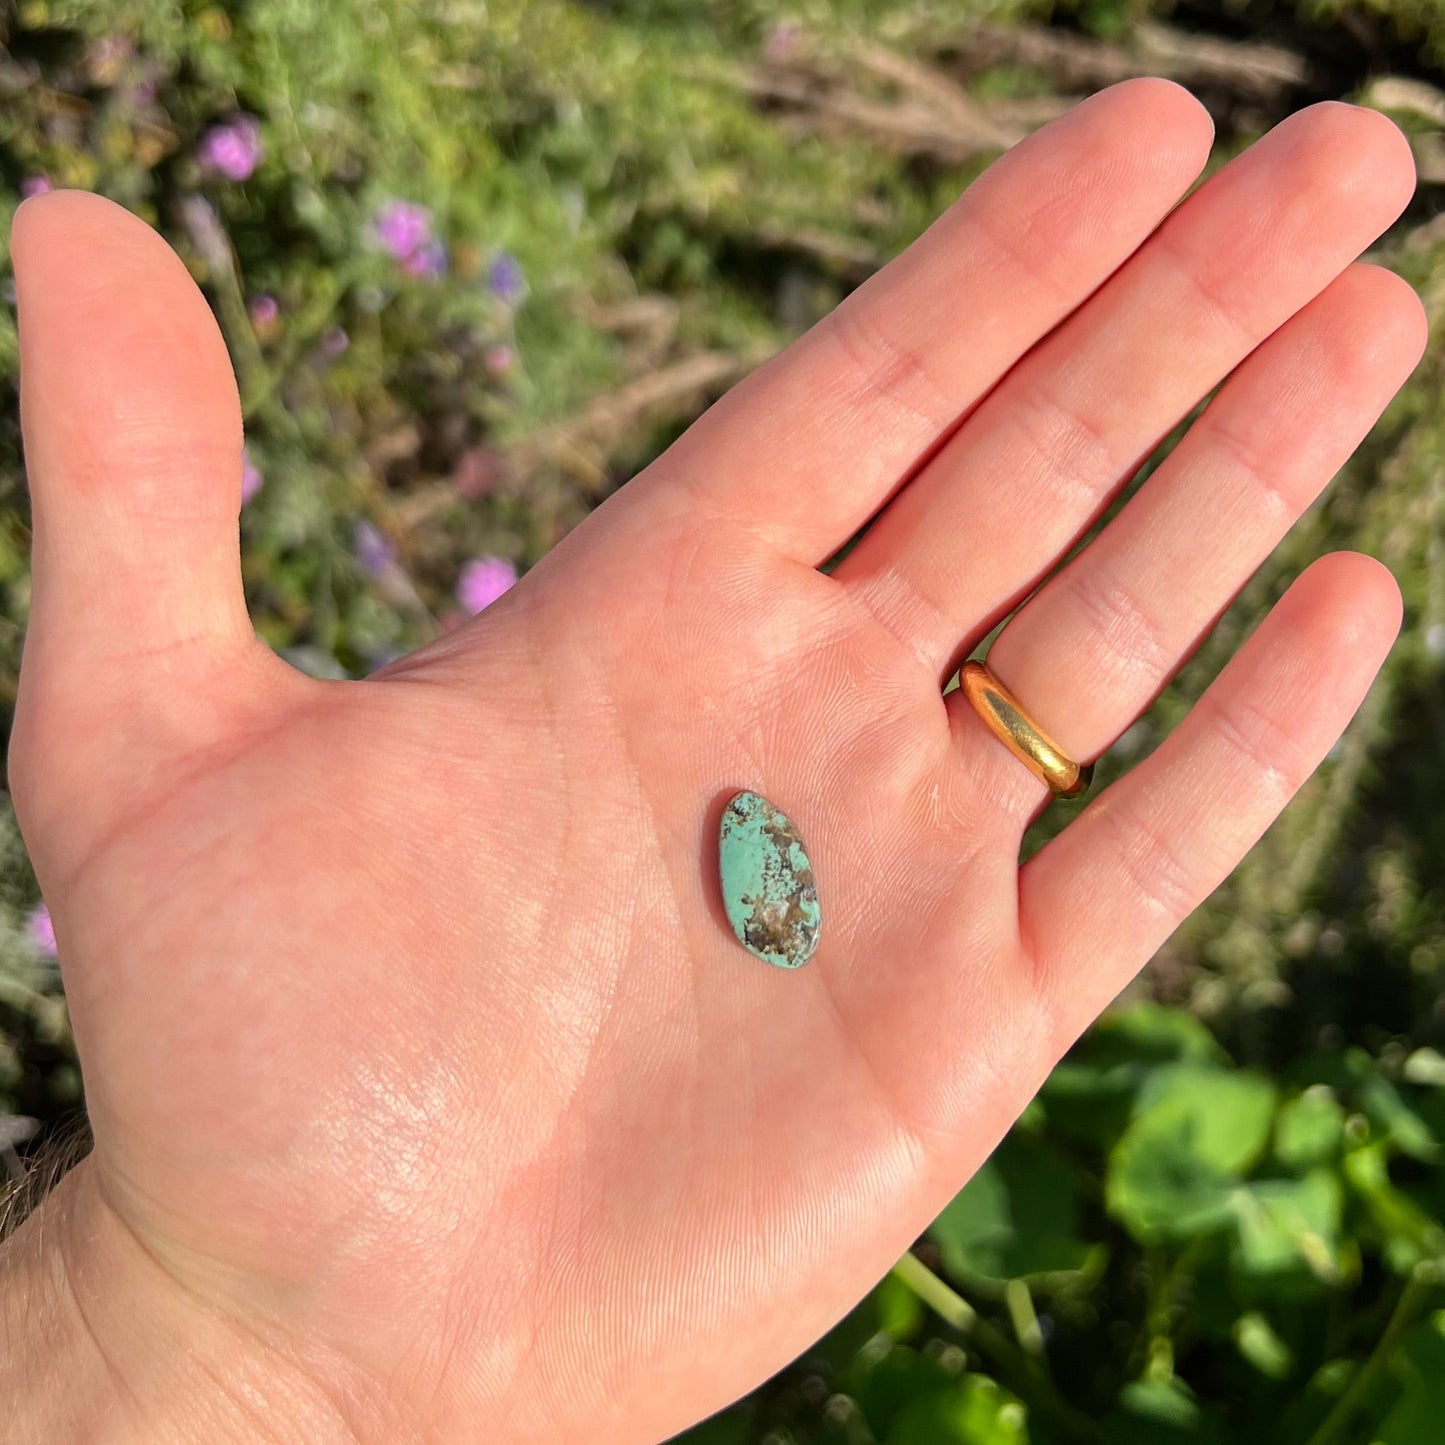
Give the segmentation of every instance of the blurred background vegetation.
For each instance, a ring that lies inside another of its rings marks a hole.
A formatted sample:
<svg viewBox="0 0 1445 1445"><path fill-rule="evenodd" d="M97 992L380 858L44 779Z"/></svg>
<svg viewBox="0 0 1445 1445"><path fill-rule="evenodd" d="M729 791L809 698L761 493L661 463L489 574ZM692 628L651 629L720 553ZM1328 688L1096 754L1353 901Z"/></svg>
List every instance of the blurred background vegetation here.
<svg viewBox="0 0 1445 1445"><path fill-rule="evenodd" d="M126 0L27 0L0 10L0 208L49 185L93 188L131 207L167 234L215 305L242 383L248 438L243 564L256 628L300 668L356 676L476 612L667 443L710 399L817 318L908 241L1000 151L1092 90L1134 73L1168 74L1193 88L1216 117L1217 165L1294 108L1327 97L1383 108L1411 135L1422 180L1416 201L1376 254L1418 285L1434 319L1445 304L1445 5L1436 0L999 3L964 7L919 0L377 0L258 0L230 6ZM699 1445L1017 1445L1056 1442L1437 1442L1445 1437L1445 748L1445 347L1437 345L1371 438L1153 710L1113 751L1103 779L1150 750L1301 565L1327 547L1363 547L1400 577L1408 611L1401 644L1353 728L1289 814L1065 1062L995 1155L897 1268L844 1323L771 1383L685 1438ZM11 1172L80 1105L80 1088L47 918L9 809L0 810L0 1159ZM8 724L27 612L28 517L18 429L13 306L0 313L0 725Z"/></svg>

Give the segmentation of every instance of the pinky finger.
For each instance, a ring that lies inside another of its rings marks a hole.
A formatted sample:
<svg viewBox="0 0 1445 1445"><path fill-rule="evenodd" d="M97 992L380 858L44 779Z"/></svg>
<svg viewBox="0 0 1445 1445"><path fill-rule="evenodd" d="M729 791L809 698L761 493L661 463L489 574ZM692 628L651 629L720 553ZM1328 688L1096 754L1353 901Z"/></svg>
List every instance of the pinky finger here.
<svg viewBox="0 0 1445 1445"><path fill-rule="evenodd" d="M1318 561L1296 581L1179 727L1155 753L1113 785L1025 865L1020 874L1020 914L1043 1004L1058 1025L1061 1047L1084 1029L1190 913L1223 881L1318 765L1356 712L1399 630L1401 605L1398 587L1384 566L1359 554L1339 553Z"/></svg>

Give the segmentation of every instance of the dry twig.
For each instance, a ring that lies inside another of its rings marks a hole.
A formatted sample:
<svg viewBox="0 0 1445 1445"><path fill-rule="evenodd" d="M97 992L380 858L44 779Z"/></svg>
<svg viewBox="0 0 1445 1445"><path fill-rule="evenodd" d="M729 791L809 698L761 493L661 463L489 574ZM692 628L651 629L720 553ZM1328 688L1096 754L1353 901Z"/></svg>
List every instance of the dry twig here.
<svg viewBox="0 0 1445 1445"><path fill-rule="evenodd" d="M1245 99L1273 98L1308 81L1306 60L1291 50L1265 44L1225 40L1154 23L1140 23L1131 28L1128 43L1118 44L1047 27L980 25L972 29L962 47L962 58L971 71L1009 63L1045 72L1061 90L1087 92L1140 74L1158 74L1189 84L1222 84Z"/></svg>
<svg viewBox="0 0 1445 1445"><path fill-rule="evenodd" d="M607 460L620 443L647 423L690 413L701 398L739 379L764 359L766 355L708 351L690 355L595 399L577 415L521 439L505 454L505 485L514 485L544 467L553 467L570 477L585 496L597 496L608 484ZM396 504L393 515L401 530L414 529L458 502L457 491L451 482L437 482L417 490Z"/></svg>

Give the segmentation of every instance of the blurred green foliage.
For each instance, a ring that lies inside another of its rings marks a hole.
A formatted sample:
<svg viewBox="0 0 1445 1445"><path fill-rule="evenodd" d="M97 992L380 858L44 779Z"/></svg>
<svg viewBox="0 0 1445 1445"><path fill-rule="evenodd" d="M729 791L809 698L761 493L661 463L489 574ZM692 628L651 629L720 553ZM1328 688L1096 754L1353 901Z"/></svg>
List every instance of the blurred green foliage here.
<svg viewBox="0 0 1445 1445"><path fill-rule="evenodd" d="M1359 99L1391 112L1414 142L1423 178L1417 201L1377 254L1417 284L1434 319L1445 306L1445 5L1432 0L990 2L961 8L922 0L609 0L381 0L344 9L326 0L153 4L148 0L24 0L0 14L0 209L39 177L108 194L161 228L212 300L235 361L261 489L243 513L244 574L257 630L303 668L353 676L455 624L459 568L477 554L531 564L736 378L813 321L907 242L1004 146L1090 90L1129 73L1165 72L1192 86L1215 114L1220 162L1294 108L1327 96ZM1445 821L1445 418L1439 343L1371 438L1101 770L1100 785L1145 754L1179 718L1288 580L1321 550L1354 545L1383 557L1403 583L1406 631L1356 725L1281 823L1156 959L1133 1003L1107 1017L1066 1060L1002 1146L892 1274L816 1348L749 1399L685 1437L699 1445L910 1445L916 1442L1434 1442L1445 1414L1445 1057ZM9 809L0 811L0 1107L54 1121L80 1092L57 970L28 922L39 896ZM28 606L28 516L19 446L14 316L0 309L0 726L7 729ZM376 239L377 214L395 200L426 206L448 261L444 276L409 275ZM253 174L229 181L201 163L206 133L239 114L257 117L261 152ZM519 263L523 288L503 295L490 278L504 257ZM391 556L382 566L358 543L364 522Z"/></svg>
<svg viewBox="0 0 1445 1445"><path fill-rule="evenodd" d="M1310 1442L1377 1441L1403 1445L1439 1440L1445 1374L1445 1057L1423 1048L1390 1069L1358 1048L1296 1061L1273 1076L1235 1064L1201 1023L1182 1011L1143 1002L1109 1013L1058 1068L1025 1116L894 1273L832 1334L758 1395L683 1438L689 1442L814 1441L836 1445L1050 1445L1054 1442Z"/></svg>

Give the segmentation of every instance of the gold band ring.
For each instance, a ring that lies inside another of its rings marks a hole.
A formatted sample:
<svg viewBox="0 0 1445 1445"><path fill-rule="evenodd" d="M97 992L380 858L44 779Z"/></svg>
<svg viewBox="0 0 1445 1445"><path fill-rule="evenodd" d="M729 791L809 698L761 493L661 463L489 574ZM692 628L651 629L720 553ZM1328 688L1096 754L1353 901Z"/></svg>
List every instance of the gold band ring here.
<svg viewBox="0 0 1445 1445"><path fill-rule="evenodd" d="M1023 764L1060 797L1076 797L1088 789L1094 766L1080 764L1070 758L1036 725L1018 700L982 662L966 662L960 673L960 688L988 727L1014 754Z"/></svg>

